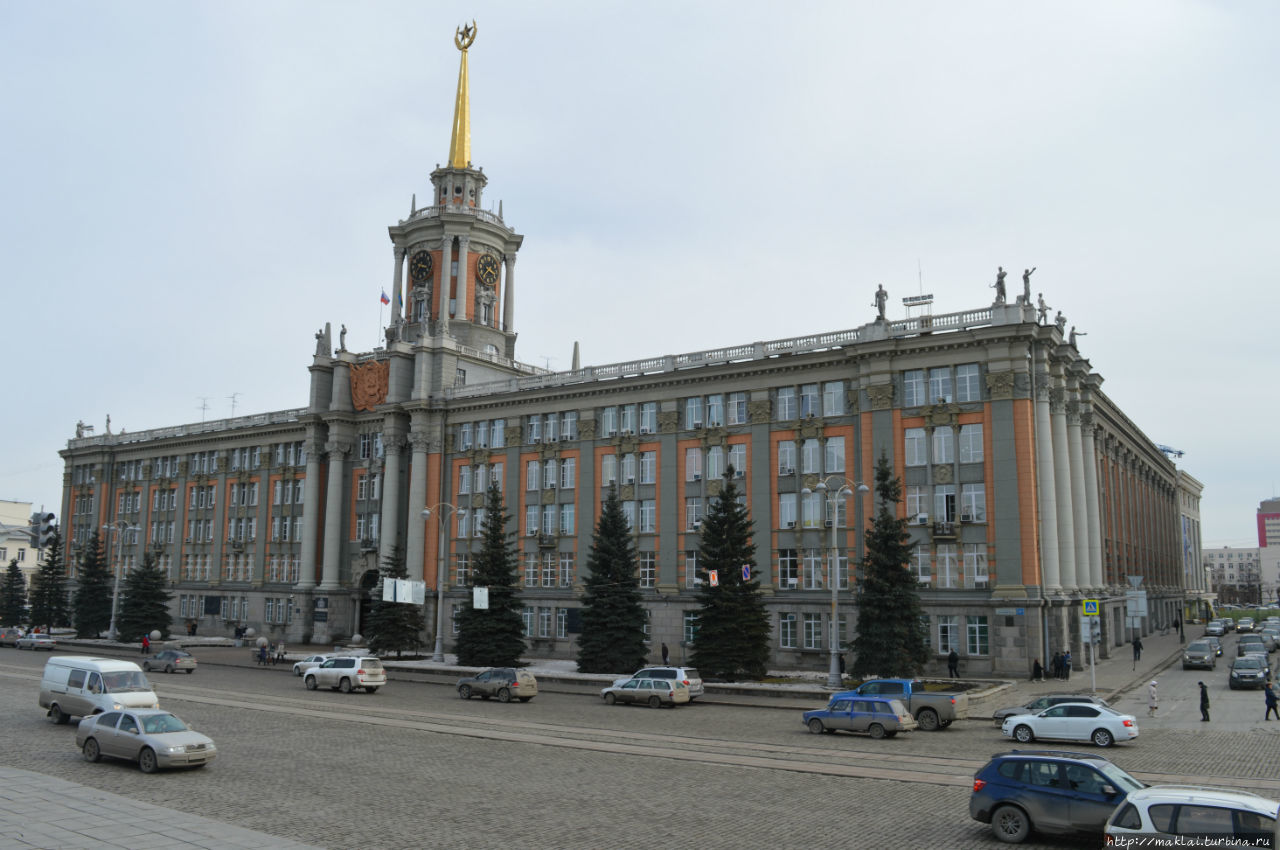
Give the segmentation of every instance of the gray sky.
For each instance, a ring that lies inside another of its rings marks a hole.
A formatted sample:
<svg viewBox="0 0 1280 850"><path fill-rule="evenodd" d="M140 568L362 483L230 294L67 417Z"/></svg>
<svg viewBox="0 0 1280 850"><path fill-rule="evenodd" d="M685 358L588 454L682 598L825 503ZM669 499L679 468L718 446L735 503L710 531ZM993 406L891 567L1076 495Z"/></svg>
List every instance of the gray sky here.
<svg viewBox="0 0 1280 850"><path fill-rule="evenodd" d="M1032 287L1084 333L1079 346L1105 380L1103 389L1151 439L1186 451L1179 464L1205 484L1202 512L1205 544L1256 546L1256 504L1280 491L1280 453L1265 435L1280 418L1275 337L1280 115L1275 109L1280 5L1273 2L913 3L793 3L675 3L23 2L0 3L0 85L2 89L0 256L13 399L0 447L0 497L59 507L63 448L78 419L134 431L232 415L250 413L305 406L315 328L346 323L352 350L379 344L379 291L391 288L392 257L386 229L429 193L429 172L446 157L458 65L453 29L474 16L480 29L470 56L473 161L491 178L485 197L526 238L518 270L517 358L565 370L577 339L586 365L858 326L872 318L876 284L890 290L890 318L902 317L901 296L931 291L939 314L990 304L995 268L1038 267Z"/></svg>

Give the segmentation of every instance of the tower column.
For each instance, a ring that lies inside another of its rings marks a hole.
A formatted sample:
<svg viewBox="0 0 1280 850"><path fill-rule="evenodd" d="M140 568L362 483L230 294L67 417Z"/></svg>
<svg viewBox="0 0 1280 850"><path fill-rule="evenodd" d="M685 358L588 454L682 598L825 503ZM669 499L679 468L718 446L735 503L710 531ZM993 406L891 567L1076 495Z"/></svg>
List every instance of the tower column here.
<svg viewBox="0 0 1280 850"><path fill-rule="evenodd" d="M1091 586L1092 575L1088 557L1088 529L1086 503L1085 474L1080 415L1079 388L1077 379L1072 375L1068 380L1069 399L1066 415L1073 527L1073 538L1077 567L1076 573L1077 583L1082 589Z"/></svg>
<svg viewBox="0 0 1280 850"><path fill-rule="evenodd" d="M1043 582L1045 593L1060 591L1061 585L1056 518L1056 490L1054 476L1052 432L1050 409L1050 376L1040 363L1035 374L1036 474L1040 507L1039 522Z"/></svg>
<svg viewBox="0 0 1280 850"><path fill-rule="evenodd" d="M317 532L319 528L321 463L320 456L323 444L314 434L308 438L304 445L307 454L306 473L304 484L303 528L300 556L301 560L299 580L296 587L300 590L309 590L315 587L317 574Z"/></svg>
<svg viewBox="0 0 1280 850"><path fill-rule="evenodd" d="M414 421L409 437L409 442L412 448L406 533L406 565L410 580L422 580L424 575L425 545L425 522L421 515L426 506L429 437L425 430L425 415L415 414Z"/></svg>
<svg viewBox="0 0 1280 850"><path fill-rule="evenodd" d="M451 272L452 256L452 237L446 233L443 238L441 252L441 268L438 276L440 280L439 291L439 299L438 332L441 337L447 336L449 332L449 304L452 287L452 276Z"/></svg>
<svg viewBox="0 0 1280 850"><path fill-rule="evenodd" d="M468 310L470 303L468 296L468 254L469 236L458 236L458 249L457 298L456 319L460 321L468 321Z"/></svg>
<svg viewBox="0 0 1280 850"><path fill-rule="evenodd" d="M1056 518L1060 573L1063 589L1067 591L1074 591L1078 583L1075 559L1076 558L1070 474L1070 459L1067 433L1065 388L1061 367L1055 364L1053 371L1053 383L1050 396L1054 478L1056 501Z"/></svg>
<svg viewBox="0 0 1280 850"><path fill-rule="evenodd" d="M392 324L397 324L402 320L401 307L405 303L403 295L403 267L406 250L402 247L394 247L394 254L395 263L394 268L393 284Z"/></svg>
<svg viewBox="0 0 1280 850"><path fill-rule="evenodd" d="M507 333L514 333L513 317L514 313L514 270L516 259L516 252L510 252L504 255L505 267L505 280L503 296L503 331Z"/></svg>
<svg viewBox="0 0 1280 850"><path fill-rule="evenodd" d="M385 460L382 495L381 526L381 535L379 556L380 564L386 562L391 555L398 542L398 522L400 514L400 487L401 467L404 443L401 433L391 422L384 424L384 438Z"/></svg>
<svg viewBox="0 0 1280 850"><path fill-rule="evenodd" d="M1082 446L1085 490L1085 502L1089 564L1089 584L1096 589L1103 589L1102 545L1101 534L1100 501L1096 451L1094 436L1093 415L1091 405L1085 403L1081 417Z"/></svg>
<svg viewBox="0 0 1280 850"><path fill-rule="evenodd" d="M331 439L325 447L329 457L328 482L325 504L325 528L323 570L319 590L324 591L338 590L341 586L339 581L342 538L343 495L345 475L346 456L351 450L351 443Z"/></svg>

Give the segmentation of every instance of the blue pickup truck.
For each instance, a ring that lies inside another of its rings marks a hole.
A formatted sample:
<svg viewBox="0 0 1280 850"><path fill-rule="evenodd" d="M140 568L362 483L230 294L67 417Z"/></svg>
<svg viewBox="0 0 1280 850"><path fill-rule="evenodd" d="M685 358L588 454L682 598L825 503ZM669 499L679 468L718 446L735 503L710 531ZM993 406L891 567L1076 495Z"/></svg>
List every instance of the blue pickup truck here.
<svg viewBox="0 0 1280 850"><path fill-rule="evenodd" d="M948 727L953 721L964 715L967 708L967 696L962 693L927 692L923 683L917 680L899 679L874 679L866 682L850 693L856 696L866 696L900 700L917 720L921 730L934 731Z"/></svg>

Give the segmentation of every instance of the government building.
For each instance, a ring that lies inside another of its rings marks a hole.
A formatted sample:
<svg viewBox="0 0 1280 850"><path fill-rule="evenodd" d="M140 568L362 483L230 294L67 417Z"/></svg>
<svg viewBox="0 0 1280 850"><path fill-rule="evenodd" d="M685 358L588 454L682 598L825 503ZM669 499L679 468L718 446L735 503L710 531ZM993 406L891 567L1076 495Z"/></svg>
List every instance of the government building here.
<svg viewBox="0 0 1280 850"><path fill-rule="evenodd" d="M902 481L913 552L908 568L917 578L936 660L957 649L966 675L1022 675L1063 647L1082 660L1081 600L1099 599L1104 656L1133 636L1194 613L1208 592L1200 565L1199 482L1182 472L1101 389L1104 380L1075 346L1075 334L1031 303L1029 287L1006 299L1002 272L994 301L958 313L886 318L884 290L864 324L807 335L554 372L524 364L516 358L516 261L524 237L482 203L489 177L471 162L466 33L459 33L462 61L447 164L431 172L431 200L390 227L392 309L383 347L356 353L326 327L315 334L307 407L125 434L79 434L66 447L62 515L71 563L98 529L111 562L129 570L153 550L171 579L176 629L230 635L240 626L293 643L334 643L361 632L383 561L398 546L413 578L427 583L427 643L436 629L436 590L443 592L441 625L448 652L477 546L489 481L501 487L518 556L529 658L575 656L587 558L602 501L616 487L634 533L653 659L664 642L680 662L696 634L700 520L732 474L753 519L757 554L753 572L767 599L775 667L826 669L832 580L837 584L841 641L854 637L857 565L873 510L874 467L883 454ZM1126 591L1136 584L1147 598L1126 615Z"/></svg>

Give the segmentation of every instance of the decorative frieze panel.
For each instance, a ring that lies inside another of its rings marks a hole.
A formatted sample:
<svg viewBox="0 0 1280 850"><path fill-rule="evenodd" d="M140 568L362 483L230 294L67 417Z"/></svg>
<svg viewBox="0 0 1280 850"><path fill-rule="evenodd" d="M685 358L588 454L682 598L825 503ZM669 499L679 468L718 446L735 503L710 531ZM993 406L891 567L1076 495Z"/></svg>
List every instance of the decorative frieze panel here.
<svg viewBox="0 0 1280 850"><path fill-rule="evenodd" d="M760 400L753 400L748 402L748 413L751 424L768 424L771 420L771 402L765 398Z"/></svg>
<svg viewBox="0 0 1280 850"><path fill-rule="evenodd" d="M1012 399L1015 385L1016 374L1012 371L1002 371L1000 372L987 372L986 381L989 397L994 400Z"/></svg>
<svg viewBox="0 0 1280 850"><path fill-rule="evenodd" d="M949 426L957 427L960 410L960 405L955 403L941 403L921 408L921 412L927 427L932 428Z"/></svg>
<svg viewBox="0 0 1280 850"><path fill-rule="evenodd" d="M823 426L821 421L814 418L810 418L801 421L798 432L801 439L820 439L823 434Z"/></svg>
<svg viewBox="0 0 1280 850"><path fill-rule="evenodd" d="M886 410L891 409L893 400L894 390L893 384L889 383L883 384L874 384L867 387L866 390L872 410Z"/></svg>
<svg viewBox="0 0 1280 850"><path fill-rule="evenodd" d="M665 434L672 434L676 432L678 425L678 414L674 411L660 411L657 415L657 424L659 432Z"/></svg>
<svg viewBox="0 0 1280 850"><path fill-rule="evenodd" d="M933 481L938 484L948 484L952 482L954 477L953 472L953 468L951 465L942 464L933 466Z"/></svg>

